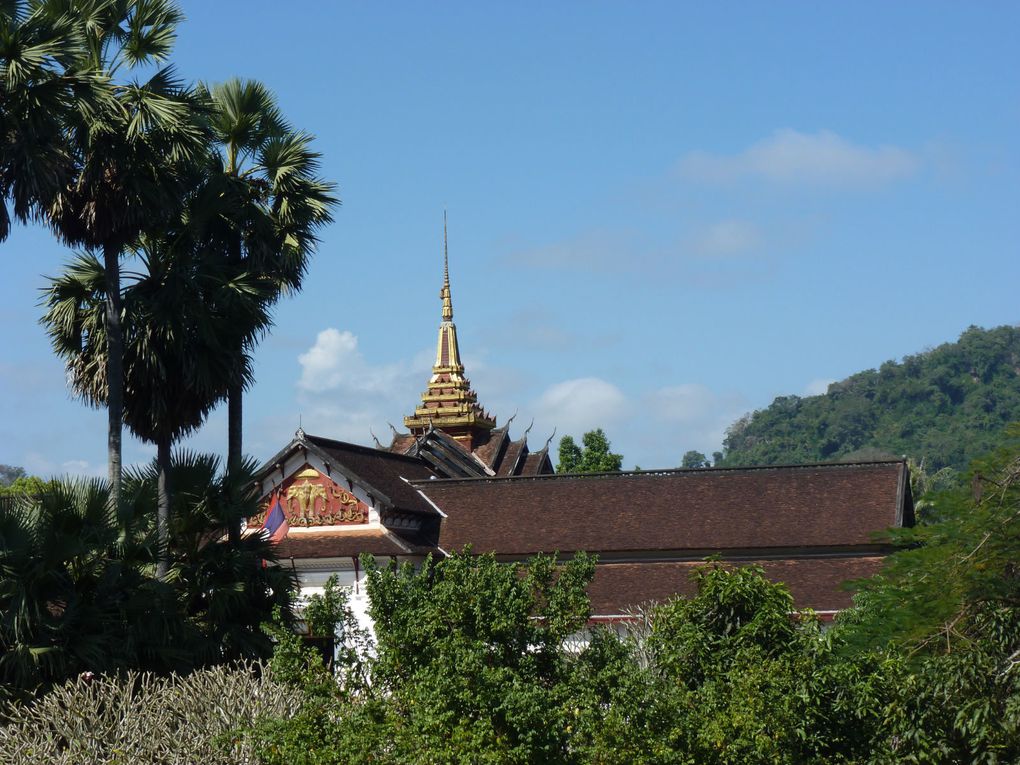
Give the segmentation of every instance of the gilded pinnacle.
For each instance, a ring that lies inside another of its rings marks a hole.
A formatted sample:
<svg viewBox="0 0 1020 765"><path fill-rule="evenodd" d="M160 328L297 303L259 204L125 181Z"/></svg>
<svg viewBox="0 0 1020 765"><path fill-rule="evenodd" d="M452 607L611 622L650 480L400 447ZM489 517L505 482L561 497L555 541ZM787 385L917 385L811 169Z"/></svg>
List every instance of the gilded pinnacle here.
<svg viewBox="0 0 1020 765"><path fill-rule="evenodd" d="M447 235L447 217L445 209L444 211L444 280L440 295L443 302L442 313L442 317L443 321L452 321L453 316L452 301L449 278Z"/></svg>

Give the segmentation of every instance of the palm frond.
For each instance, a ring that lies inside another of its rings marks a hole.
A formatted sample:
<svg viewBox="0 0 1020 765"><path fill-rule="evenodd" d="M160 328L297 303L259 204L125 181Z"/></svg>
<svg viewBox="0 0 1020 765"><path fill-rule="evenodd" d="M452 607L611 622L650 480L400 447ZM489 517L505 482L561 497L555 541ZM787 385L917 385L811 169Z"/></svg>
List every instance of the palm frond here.
<svg viewBox="0 0 1020 765"><path fill-rule="evenodd" d="M122 55L129 65L133 67L152 62L166 61L176 40L176 27L184 20L184 16L175 4L166 0L135 0L133 11L126 21L127 33L122 44Z"/></svg>

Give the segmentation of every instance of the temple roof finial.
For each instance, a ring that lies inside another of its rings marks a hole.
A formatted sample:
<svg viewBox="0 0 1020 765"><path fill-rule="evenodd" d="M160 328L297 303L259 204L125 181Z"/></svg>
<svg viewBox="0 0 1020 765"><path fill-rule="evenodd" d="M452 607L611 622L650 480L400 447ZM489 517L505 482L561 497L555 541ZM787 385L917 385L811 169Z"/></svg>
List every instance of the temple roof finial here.
<svg viewBox="0 0 1020 765"><path fill-rule="evenodd" d="M453 317L452 301L449 278L448 257L447 220L447 213L444 208L444 280L440 295L443 302L442 313L442 317L443 321L451 321Z"/></svg>

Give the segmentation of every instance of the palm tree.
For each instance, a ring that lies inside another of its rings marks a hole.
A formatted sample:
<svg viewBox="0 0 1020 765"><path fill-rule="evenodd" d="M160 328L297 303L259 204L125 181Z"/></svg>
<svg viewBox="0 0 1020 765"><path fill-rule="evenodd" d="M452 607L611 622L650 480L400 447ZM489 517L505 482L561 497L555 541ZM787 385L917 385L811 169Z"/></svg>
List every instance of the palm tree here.
<svg viewBox="0 0 1020 765"><path fill-rule="evenodd" d="M272 287L267 306L277 300L286 291L299 289L320 228L332 221L332 209L339 203L334 184L317 177L320 155L311 150L312 136L292 129L283 119L272 93L259 82L233 79L209 89L201 88L210 105L210 122L217 149L207 167L203 191L195 196L190 223L211 250L217 250L231 267L257 276ZM240 469L243 451L243 396L249 363L248 354L260 337L256 327L233 349L238 368L228 395L228 470Z"/></svg>
<svg viewBox="0 0 1020 765"><path fill-rule="evenodd" d="M161 578L169 571L171 488L169 483L172 444L201 425L210 410L225 397L236 368L234 350L245 332L268 327L267 292L264 282L229 270L223 261L193 247L184 235L173 235L173 245L165 239L145 238L138 253L145 270L135 275L124 294L124 421L134 434L156 446L158 471L157 534L161 547L157 573ZM105 318L105 270L95 257L84 253L60 277L52 281L45 300L48 309L44 317L55 351L66 360L71 385L88 403L101 406L109 401L110 391L104 371L109 348Z"/></svg>
<svg viewBox="0 0 1020 765"><path fill-rule="evenodd" d="M56 42L40 42L29 56L12 41L2 62L7 79L42 55L34 80L58 107L48 118L37 104L3 116L5 133L2 193L14 199L16 217L41 216L64 243L102 254L105 285L105 337L109 347L103 376L107 382L109 476L113 503L119 499L121 483L121 437L123 413L123 307L120 270L120 256L147 229L177 217L185 195L189 167L201 159L207 142L202 110L192 91L183 85L165 62L174 44L176 27L182 16L171 0L42 0L14 4L15 12L5 12L7 37L50 23L72 41L60 48ZM5 160L16 145L13 134L41 157L21 164ZM142 67L155 70L144 82L117 80L119 72ZM89 97L81 97L81 85L61 88L63 75L87 83ZM19 103L25 102L27 86L19 86ZM55 166L49 176L44 172L47 160Z"/></svg>

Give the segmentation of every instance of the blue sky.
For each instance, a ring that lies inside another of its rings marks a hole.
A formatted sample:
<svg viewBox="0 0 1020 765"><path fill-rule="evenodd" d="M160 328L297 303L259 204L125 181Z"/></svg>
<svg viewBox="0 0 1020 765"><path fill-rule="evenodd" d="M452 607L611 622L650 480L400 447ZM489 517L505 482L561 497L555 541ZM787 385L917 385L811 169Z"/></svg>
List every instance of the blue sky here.
<svg viewBox="0 0 1020 765"><path fill-rule="evenodd" d="M316 134L326 176L338 182L344 205L323 237L303 292L279 306L274 334L257 351L257 383L246 401L247 450L262 460L286 444L301 419L306 431L368 444L411 411L427 379L439 320L443 208L448 208L454 306L463 355L481 402L503 420L517 412L518 433L533 420L532 443L603 425L627 466L674 467L686 449L717 450L728 423L780 395L818 393L830 381L955 338L967 327L1020 323L1020 49L1014 44L1020 9L1015 3L468 3L191 2L174 58L185 77L217 82L233 75L262 80L275 91L292 124ZM0 461L41 473L104 473L105 416L72 399L39 325L38 291L71 255L42 231L22 228L0 247L4 275L0 282ZM189 444L201 449L225 451L225 412L217 411ZM153 450L130 441L125 460L145 460Z"/></svg>

